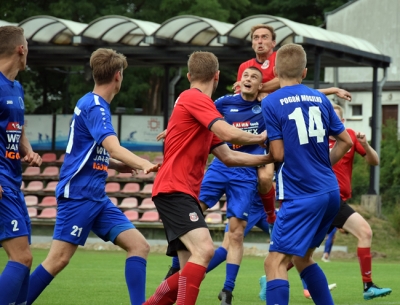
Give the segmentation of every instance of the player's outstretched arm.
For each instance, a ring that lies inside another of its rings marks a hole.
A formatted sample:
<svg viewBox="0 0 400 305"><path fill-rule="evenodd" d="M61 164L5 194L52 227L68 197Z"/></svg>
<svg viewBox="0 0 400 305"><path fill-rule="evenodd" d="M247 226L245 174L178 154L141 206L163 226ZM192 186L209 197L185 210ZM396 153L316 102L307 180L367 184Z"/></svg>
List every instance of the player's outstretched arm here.
<svg viewBox="0 0 400 305"><path fill-rule="evenodd" d="M142 170L146 173L159 171L158 170L160 166L159 164L154 164L145 159L139 157L120 145L118 138L114 135L106 137L103 141L102 145L108 152L112 158L117 160L123 163L127 166L133 169L138 169Z"/></svg>
<svg viewBox="0 0 400 305"><path fill-rule="evenodd" d="M219 159L226 165L232 167L253 167L270 163L275 162L271 155L254 155L240 152L236 151L230 149L227 144L217 146L210 152L213 154Z"/></svg>
<svg viewBox="0 0 400 305"><path fill-rule="evenodd" d="M350 93L347 91L346 90L335 87L332 87L324 89L319 89L317 90L326 95L336 94L338 97L346 100L351 101L351 93Z"/></svg>
<svg viewBox="0 0 400 305"><path fill-rule="evenodd" d="M343 131L343 132L333 137L337 140L334 146L330 152L330 157L331 165L333 165L337 163L352 146L353 144L351 138L346 130Z"/></svg>
<svg viewBox="0 0 400 305"><path fill-rule="evenodd" d="M356 137L358 141L363 147L366 153L364 157L364 158L369 165L375 166L379 165L379 157L376 151L370 146L368 142L365 134L360 132L356 132Z"/></svg>
<svg viewBox="0 0 400 305"><path fill-rule="evenodd" d="M217 120L211 127L211 131L220 139L225 142L228 142L233 144L244 145L258 144L262 145L266 140L266 132L259 134L253 134L245 132L229 124L223 120Z"/></svg>
<svg viewBox="0 0 400 305"><path fill-rule="evenodd" d="M23 125L22 129L20 141L19 146L19 151L22 158L22 160L20 161L26 162L31 166L39 166L42 164L42 160L39 154L35 153L32 148L29 141L26 136L24 127Z"/></svg>

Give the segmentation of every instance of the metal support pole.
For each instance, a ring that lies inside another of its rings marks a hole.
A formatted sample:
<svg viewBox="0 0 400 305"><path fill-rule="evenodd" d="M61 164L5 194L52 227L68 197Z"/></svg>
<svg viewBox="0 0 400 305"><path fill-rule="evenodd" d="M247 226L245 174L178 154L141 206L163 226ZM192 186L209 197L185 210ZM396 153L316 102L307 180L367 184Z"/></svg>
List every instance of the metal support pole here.
<svg viewBox="0 0 400 305"><path fill-rule="evenodd" d="M314 89L319 89L320 75L320 54L318 50L317 49L315 55L314 72Z"/></svg>
<svg viewBox="0 0 400 305"><path fill-rule="evenodd" d="M167 128L169 116L168 112L169 104L168 106L169 96L169 73L170 69L169 65L165 65L167 66L164 66L164 86L163 105L163 111L164 125L164 129L166 129Z"/></svg>
<svg viewBox="0 0 400 305"><path fill-rule="evenodd" d="M377 122L382 119L378 117L380 112L379 109L380 107L378 99L378 84L377 80L378 76L378 68L373 66L373 73L372 108L371 131L371 146L377 151L377 143L380 141L377 139L379 136L377 128L378 126ZM368 194L378 194L379 190L376 189L375 186L376 175L375 168L371 166L370 169L370 177Z"/></svg>

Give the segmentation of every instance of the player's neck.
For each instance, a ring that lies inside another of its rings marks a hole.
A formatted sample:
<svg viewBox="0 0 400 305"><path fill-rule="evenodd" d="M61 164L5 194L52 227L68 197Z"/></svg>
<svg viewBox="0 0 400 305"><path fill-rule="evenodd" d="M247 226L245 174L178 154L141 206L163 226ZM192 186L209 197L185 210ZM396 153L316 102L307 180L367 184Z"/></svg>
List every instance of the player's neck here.
<svg viewBox="0 0 400 305"><path fill-rule="evenodd" d="M100 85L102 86L95 85L95 86L92 92L97 95L101 96L106 102L110 104L113 99L115 95L114 91L110 87L109 85Z"/></svg>
<svg viewBox="0 0 400 305"><path fill-rule="evenodd" d="M213 82L207 83L196 82L192 82L190 85L191 90L193 88L197 89L203 93L207 95L211 98L211 97L213 93Z"/></svg>
<svg viewBox="0 0 400 305"><path fill-rule="evenodd" d="M0 71L5 77L11 81L14 81L17 75L18 75L19 69L15 62L16 61L11 58L2 58L4 59L0 59Z"/></svg>
<svg viewBox="0 0 400 305"><path fill-rule="evenodd" d="M292 86L302 84L300 83L302 82L297 79L285 79L279 78L280 87L282 88L288 86Z"/></svg>
<svg viewBox="0 0 400 305"><path fill-rule="evenodd" d="M272 55L273 51L272 49L270 52L261 54L256 54L256 59L259 63L263 63Z"/></svg>
<svg viewBox="0 0 400 305"><path fill-rule="evenodd" d="M255 101L257 97L258 93L256 94L249 94L241 93L241 96L243 100L251 102Z"/></svg>

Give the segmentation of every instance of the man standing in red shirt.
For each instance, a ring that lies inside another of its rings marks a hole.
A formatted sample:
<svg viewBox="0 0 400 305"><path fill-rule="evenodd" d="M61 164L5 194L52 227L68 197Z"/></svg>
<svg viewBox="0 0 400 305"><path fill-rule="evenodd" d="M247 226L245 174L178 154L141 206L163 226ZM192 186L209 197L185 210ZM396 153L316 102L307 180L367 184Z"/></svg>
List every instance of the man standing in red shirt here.
<svg viewBox="0 0 400 305"><path fill-rule="evenodd" d="M371 147L367 141L365 134L353 130L348 128L347 131L352 139L353 145L351 149L345 154L343 158L334 165L333 168L339 184L341 201L340 209L331 226L341 228L350 233L358 239L358 244L357 253L359 260L364 289L363 296L366 301L377 297L381 297L390 294L392 290L389 288L380 288L375 285L372 280L372 259L370 250L372 241L372 231L370 226L366 220L349 206L346 201L351 198L351 181L354 156L356 152L362 156L369 165L375 166L379 164L379 157L376 151ZM339 118L344 122L343 113L343 109L338 105L334 105L333 107ZM330 149L334 146L336 141L330 138Z"/></svg>
<svg viewBox="0 0 400 305"><path fill-rule="evenodd" d="M214 253L214 246L199 203L198 197L208 155L211 152L228 166L256 166L265 164L268 160L267 155L252 155L231 150L223 141L241 145L262 144L266 139L266 132L257 135L247 133L225 122L213 103L211 96L218 84L219 76L219 66L218 61L214 54L207 52L195 52L189 56L187 77L190 83L190 89L182 92L176 101L175 106L167 127L168 131L165 140L164 161L155 180L153 191L153 200L163 222L168 242L167 255L171 256L178 255L181 266L181 271L164 280L153 295L146 301L144 305L168 304L191 305L196 303L200 285L205 275L207 266Z"/></svg>

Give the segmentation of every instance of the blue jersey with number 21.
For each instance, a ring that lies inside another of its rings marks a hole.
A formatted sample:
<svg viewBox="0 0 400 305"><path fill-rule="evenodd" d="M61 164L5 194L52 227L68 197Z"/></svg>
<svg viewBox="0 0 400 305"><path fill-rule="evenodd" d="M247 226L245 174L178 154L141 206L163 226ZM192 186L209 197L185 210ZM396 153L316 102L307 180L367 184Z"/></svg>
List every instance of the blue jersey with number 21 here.
<svg viewBox="0 0 400 305"><path fill-rule="evenodd" d="M262 102L262 111L270 141L282 139L284 144L284 159L277 171L277 195L280 200L304 198L329 192L339 188L337 180L330 163L329 154L329 135L339 135L346 129L337 116L329 100L320 92L300 84L282 88L267 96Z"/></svg>

